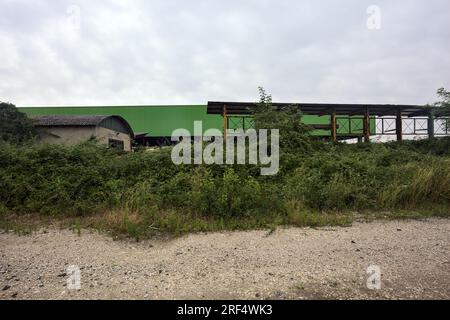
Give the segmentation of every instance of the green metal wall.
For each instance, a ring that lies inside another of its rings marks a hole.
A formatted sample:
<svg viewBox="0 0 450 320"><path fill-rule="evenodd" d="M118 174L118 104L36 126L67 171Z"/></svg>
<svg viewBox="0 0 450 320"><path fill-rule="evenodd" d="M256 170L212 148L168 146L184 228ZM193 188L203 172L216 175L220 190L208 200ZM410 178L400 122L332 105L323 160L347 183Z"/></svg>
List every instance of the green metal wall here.
<svg viewBox="0 0 450 320"><path fill-rule="evenodd" d="M207 115L205 105L187 105L185 106L124 106L102 107L28 107L20 108L21 111L31 116L44 115L117 115L121 116L128 121L135 133L147 132L149 136L171 136L172 130L180 128L189 129L192 134L194 121L203 121L203 129L206 130L210 128L217 128L221 129L223 124L221 115Z"/></svg>
<svg viewBox="0 0 450 320"><path fill-rule="evenodd" d="M178 106L108 106L100 107L96 106L88 107L23 107L19 109L30 116L47 115L117 115L121 116L128 121L135 133L140 133L145 132L154 137L161 136L171 136L172 131L179 128L183 128L188 129L193 135L193 125L194 121L203 121L203 130L214 128L223 129L223 121L221 115L211 115L207 114L207 105L180 105ZM303 116L303 122L307 124L330 124L330 116L317 117L319 116ZM345 135L348 131L348 126L345 121L338 118L339 127L338 134ZM330 136L330 130L316 130L313 135L324 136ZM354 120L356 127L362 127L362 119ZM371 128L372 133L375 126L375 119L371 119Z"/></svg>

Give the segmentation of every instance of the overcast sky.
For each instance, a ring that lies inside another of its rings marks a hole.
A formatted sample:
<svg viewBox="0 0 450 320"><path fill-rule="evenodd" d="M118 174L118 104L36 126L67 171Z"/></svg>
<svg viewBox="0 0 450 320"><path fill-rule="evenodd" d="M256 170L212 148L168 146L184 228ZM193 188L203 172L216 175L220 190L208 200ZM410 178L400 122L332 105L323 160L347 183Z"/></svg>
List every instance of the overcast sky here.
<svg viewBox="0 0 450 320"><path fill-rule="evenodd" d="M209 100L257 101L257 86L263 86L278 102L421 103L436 101L435 91L440 87L450 88L450 0L299 1L241 0L143 0L115 1L0 0L0 101L8 101L20 106L58 105L204 104Z"/></svg>

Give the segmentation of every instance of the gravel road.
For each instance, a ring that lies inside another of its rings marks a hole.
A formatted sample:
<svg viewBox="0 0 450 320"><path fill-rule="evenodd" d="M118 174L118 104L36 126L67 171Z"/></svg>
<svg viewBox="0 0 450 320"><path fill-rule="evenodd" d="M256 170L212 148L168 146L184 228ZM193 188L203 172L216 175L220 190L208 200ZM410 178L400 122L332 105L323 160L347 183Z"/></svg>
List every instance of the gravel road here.
<svg viewBox="0 0 450 320"><path fill-rule="evenodd" d="M223 299L232 298L255 299L334 299L407 299L450 299L450 219L430 219L420 221L380 221L368 223L356 223L350 228L281 228L272 233L267 231L229 232L191 235L173 240L149 240L137 243L130 241L115 241L108 236L99 234L94 231L83 230L80 236L68 230L43 230L24 237L2 232L0 236L0 299L162 299ZM381 289L369 290L367 286L367 267L377 265L381 271ZM81 270L81 290L69 289L67 269L71 265L75 265Z"/></svg>

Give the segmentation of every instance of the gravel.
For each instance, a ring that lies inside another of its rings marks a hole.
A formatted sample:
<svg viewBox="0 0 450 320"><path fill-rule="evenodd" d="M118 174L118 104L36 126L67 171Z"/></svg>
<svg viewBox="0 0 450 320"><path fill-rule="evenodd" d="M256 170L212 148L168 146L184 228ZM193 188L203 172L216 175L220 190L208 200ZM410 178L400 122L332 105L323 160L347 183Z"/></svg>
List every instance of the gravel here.
<svg viewBox="0 0 450 320"><path fill-rule="evenodd" d="M4 232L0 233L0 299L312 299L450 299L450 219L429 219L408 221L380 221L368 223L354 223L353 227L319 228L279 228L275 232L263 231L231 232L194 234L172 240L148 240L137 243L130 241L114 241L111 237L84 229L80 236L70 231L53 229L22 236ZM381 290L371 290L367 288L368 266L378 266L381 271ZM67 267L72 265L78 266L81 276L81 289L73 290L68 282L71 274Z"/></svg>

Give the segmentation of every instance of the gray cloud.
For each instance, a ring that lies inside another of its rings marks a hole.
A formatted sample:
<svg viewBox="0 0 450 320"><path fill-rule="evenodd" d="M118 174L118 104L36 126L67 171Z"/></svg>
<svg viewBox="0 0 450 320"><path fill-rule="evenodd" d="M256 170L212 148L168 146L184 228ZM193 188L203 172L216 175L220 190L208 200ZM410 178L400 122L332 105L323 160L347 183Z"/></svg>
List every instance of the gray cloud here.
<svg viewBox="0 0 450 320"><path fill-rule="evenodd" d="M450 4L447 0L350 1L277 1L273 0L231 1L208 0L178 1L163 0L97 1L80 0L62 1L23 1L0 0L0 100L21 105L189 104L204 103L208 100L257 100L256 87L262 85L279 101L337 102L424 103L435 101L435 90L441 86L450 87L450 18ZM373 3L381 8L381 30L368 30L366 8ZM77 29L77 16L67 9L72 6L80 9L80 23Z"/></svg>

